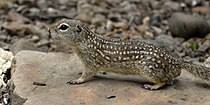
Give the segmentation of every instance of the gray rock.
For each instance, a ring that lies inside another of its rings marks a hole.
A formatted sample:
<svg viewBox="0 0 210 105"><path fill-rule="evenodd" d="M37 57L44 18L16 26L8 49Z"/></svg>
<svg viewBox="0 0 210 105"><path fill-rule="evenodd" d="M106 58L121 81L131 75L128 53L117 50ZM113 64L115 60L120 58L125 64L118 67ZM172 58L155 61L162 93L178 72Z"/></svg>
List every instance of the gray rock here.
<svg viewBox="0 0 210 105"><path fill-rule="evenodd" d="M165 2L164 5L164 6L169 8L174 11L178 11L182 8L180 6L177 2L169 1L169 0Z"/></svg>
<svg viewBox="0 0 210 105"><path fill-rule="evenodd" d="M153 0L155 1L151 0L153 1L149 1L150 4L153 10L158 9L162 8L161 7L161 2L159 1Z"/></svg>
<svg viewBox="0 0 210 105"><path fill-rule="evenodd" d="M198 51L208 51L206 50L210 49L210 40L206 40L203 44L199 46Z"/></svg>
<svg viewBox="0 0 210 105"><path fill-rule="evenodd" d="M118 11L123 12L129 12L127 13L132 12L136 10L137 10L137 9L136 5L133 4L128 1L125 1L121 3L120 6L122 7L121 10Z"/></svg>
<svg viewBox="0 0 210 105"><path fill-rule="evenodd" d="M205 66L210 68L210 57L208 57L205 61L205 63L204 61Z"/></svg>
<svg viewBox="0 0 210 105"><path fill-rule="evenodd" d="M24 39L22 39L18 40L18 41L11 45L10 49L13 53L14 54L15 54L22 50L31 50L40 51L33 43L29 42L28 41Z"/></svg>
<svg viewBox="0 0 210 105"><path fill-rule="evenodd" d="M158 28L163 20L163 16L161 15L155 15L151 17L150 21L150 25L154 26L158 26Z"/></svg>
<svg viewBox="0 0 210 105"><path fill-rule="evenodd" d="M13 22L22 23L30 22L30 20L22 15L12 10L10 11L9 11L8 15L9 19L13 21Z"/></svg>
<svg viewBox="0 0 210 105"><path fill-rule="evenodd" d="M24 105L78 105L82 104L89 105L129 105L127 104L136 105L154 105L154 103L157 105L167 105L172 103L176 103L180 105L209 105L210 102L209 97L210 92L209 89L210 87L202 84L199 82L191 81L195 79L186 72L183 72L179 78L178 76L176 83L161 90L156 91L152 91L144 90L141 86L145 81L139 77L131 76L118 75L114 74L98 75L94 78L87 82L83 84L77 85L69 85L65 83L71 79L75 79L79 77L78 73L82 72L83 68L78 58L75 54L51 53L44 53L33 51L20 51L16 56L16 68L13 74L12 79L16 87L15 88L14 92L22 98L27 99ZM41 86L33 85L34 82L46 83L46 86Z"/></svg>
<svg viewBox="0 0 210 105"><path fill-rule="evenodd" d="M173 36L178 37L182 37L188 39L186 38L197 37L203 37L207 35L210 31L210 25L206 22L208 21L206 21L200 17L197 16L197 17L194 16L181 13L174 13L169 20L169 29Z"/></svg>
<svg viewBox="0 0 210 105"><path fill-rule="evenodd" d="M160 36L156 37L155 42L161 47L165 49L170 52L173 52L177 47L181 46L180 42L172 37L168 35L158 35Z"/></svg>
<svg viewBox="0 0 210 105"><path fill-rule="evenodd" d="M105 16L100 14L96 14L91 20L91 23L94 24L99 25L99 27L102 23L106 22L106 17Z"/></svg>

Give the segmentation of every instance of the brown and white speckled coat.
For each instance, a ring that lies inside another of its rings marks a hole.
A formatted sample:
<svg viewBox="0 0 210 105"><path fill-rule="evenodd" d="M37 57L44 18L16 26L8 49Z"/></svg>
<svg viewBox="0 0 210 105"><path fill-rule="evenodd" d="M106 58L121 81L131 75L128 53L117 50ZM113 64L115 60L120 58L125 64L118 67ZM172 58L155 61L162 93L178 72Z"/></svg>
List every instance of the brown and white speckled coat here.
<svg viewBox="0 0 210 105"><path fill-rule="evenodd" d="M208 82L210 81L210 69L205 67L192 64L186 62L182 60L177 59L173 57L164 50L154 45L148 43L142 42L135 40L129 40L125 41L117 38L112 38L95 34L87 27L83 23L79 22L81 21L75 20L64 19L59 21L50 27L49 31L52 37L60 39L68 42L84 64L85 68L82 75L79 79L70 81L69 84L77 84L85 82L88 79L96 74L97 72L102 71L123 74L139 75L139 76L143 77L153 83L154 85L147 84L143 85L144 88L152 90L159 89L167 83L173 80L181 74L181 69L185 69L196 76L205 81Z"/></svg>

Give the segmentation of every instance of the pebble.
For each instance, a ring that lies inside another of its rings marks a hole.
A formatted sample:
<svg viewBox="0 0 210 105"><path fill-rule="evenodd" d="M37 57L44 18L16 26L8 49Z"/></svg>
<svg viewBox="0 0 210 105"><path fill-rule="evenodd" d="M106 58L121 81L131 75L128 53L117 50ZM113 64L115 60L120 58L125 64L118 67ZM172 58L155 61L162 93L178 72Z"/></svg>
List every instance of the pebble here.
<svg viewBox="0 0 210 105"><path fill-rule="evenodd" d="M92 25L93 24L97 24L97 26L100 25L98 26L103 25L101 24L106 22L106 19L104 15L100 14L96 14L91 20Z"/></svg>
<svg viewBox="0 0 210 105"><path fill-rule="evenodd" d="M181 8L179 3L177 2L169 1L169 0L165 2L164 5L164 6L169 8L173 11L179 11Z"/></svg>
<svg viewBox="0 0 210 105"><path fill-rule="evenodd" d="M203 51L203 52L208 50L209 48L210 50L210 40L206 40L203 44L199 46L198 51Z"/></svg>
<svg viewBox="0 0 210 105"><path fill-rule="evenodd" d="M14 52L13 53L13 54L17 54L19 51L23 50L27 50L40 51L39 48L38 48L34 45L35 44L24 39L21 39L19 40L10 46L10 51Z"/></svg>
<svg viewBox="0 0 210 105"><path fill-rule="evenodd" d="M210 7L205 7L201 6L203 7L196 7L192 8L192 12L197 13L205 14L210 13Z"/></svg>
<svg viewBox="0 0 210 105"><path fill-rule="evenodd" d="M21 23L28 23L31 21L29 19L18 13L12 10L10 12L9 10L8 17L9 19L14 22Z"/></svg>
<svg viewBox="0 0 210 105"><path fill-rule="evenodd" d="M208 57L205 61L205 63L204 61L205 66L210 68L210 57Z"/></svg>
<svg viewBox="0 0 210 105"><path fill-rule="evenodd" d="M126 29L128 28L128 24L127 24L124 22L115 22L114 25L115 28L119 28Z"/></svg>
<svg viewBox="0 0 210 105"><path fill-rule="evenodd" d="M174 13L169 20L169 30L173 36L178 37L182 37L186 39L194 37L205 37L210 31L210 27L206 20L203 19L203 18L190 15L182 13Z"/></svg>
<svg viewBox="0 0 210 105"><path fill-rule="evenodd" d="M168 35L160 35L155 38L155 42L158 43L159 46L164 48L165 49L170 52L173 52L175 50L177 50L175 49L181 45L179 44L180 42L172 37Z"/></svg>
<svg viewBox="0 0 210 105"><path fill-rule="evenodd" d="M5 24L1 26L11 34L20 35L18 36L23 36L31 34L34 35L38 35L42 34L42 32L40 28L32 24L21 24L16 22L12 22L7 24Z"/></svg>
<svg viewBox="0 0 210 105"><path fill-rule="evenodd" d="M153 9L160 9L161 7L161 3L159 1L153 0L149 2L151 3L150 4L152 8Z"/></svg>
<svg viewBox="0 0 210 105"><path fill-rule="evenodd" d="M84 12L86 13L80 13L74 18L80 20L84 22L88 22L87 23L91 21L91 18L93 14L92 13L88 13Z"/></svg>
<svg viewBox="0 0 210 105"><path fill-rule="evenodd" d="M155 26L160 26L162 21L163 21L163 17L160 15L157 15L153 16L150 20L150 25Z"/></svg>
<svg viewBox="0 0 210 105"><path fill-rule="evenodd" d="M144 25L140 25L136 27L138 32L141 34L145 34L146 32L149 28L148 26Z"/></svg>
<svg viewBox="0 0 210 105"><path fill-rule="evenodd" d="M39 36L35 35L33 35L30 40L32 42L38 42L40 40Z"/></svg>
<svg viewBox="0 0 210 105"><path fill-rule="evenodd" d="M49 44L50 43L49 40L45 39L43 39L39 41L36 45L38 47L44 46Z"/></svg>

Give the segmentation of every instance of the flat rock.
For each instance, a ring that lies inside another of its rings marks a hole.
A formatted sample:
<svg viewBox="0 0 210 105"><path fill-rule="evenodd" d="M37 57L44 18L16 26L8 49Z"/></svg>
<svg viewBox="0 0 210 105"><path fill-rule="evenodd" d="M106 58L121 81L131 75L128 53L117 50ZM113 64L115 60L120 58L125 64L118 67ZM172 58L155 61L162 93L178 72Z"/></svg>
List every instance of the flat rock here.
<svg viewBox="0 0 210 105"><path fill-rule="evenodd" d="M202 17L190 15L182 13L174 13L169 20L169 29L173 36L178 37L186 38L186 39L194 37L205 37L210 31L210 26L207 22L207 21L202 18Z"/></svg>
<svg viewBox="0 0 210 105"><path fill-rule="evenodd" d="M175 84L156 91L152 91L144 90L141 85L147 82L140 78L133 76L127 76L112 74L104 74L106 75L98 74L88 82L78 85L72 85L66 84L69 80L78 78L80 74L84 68L78 58L75 54L53 53L46 53L34 51L21 51L15 56L16 60L16 67L12 77L15 87L14 93L18 95L22 98L27 99L24 105L89 105L129 105L169 105L173 104L184 105L210 105L210 86L205 85L199 82L193 77L185 71L177 79ZM38 82L47 85L45 86L41 86L33 85L34 82Z"/></svg>

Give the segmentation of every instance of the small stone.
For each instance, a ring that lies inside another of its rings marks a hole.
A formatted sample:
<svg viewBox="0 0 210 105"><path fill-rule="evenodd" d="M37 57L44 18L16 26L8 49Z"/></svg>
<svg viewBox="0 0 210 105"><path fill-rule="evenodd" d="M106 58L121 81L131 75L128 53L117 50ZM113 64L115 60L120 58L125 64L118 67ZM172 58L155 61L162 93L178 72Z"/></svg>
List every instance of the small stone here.
<svg viewBox="0 0 210 105"><path fill-rule="evenodd" d="M9 35L2 34L4 35L0 35L0 41L2 41L6 42L11 40L11 36Z"/></svg>
<svg viewBox="0 0 210 105"><path fill-rule="evenodd" d="M43 39L39 41L36 45L38 47L44 46L49 44L50 43L49 40L45 39Z"/></svg>
<svg viewBox="0 0 210 105"><path fill-rule="evenodd" d="M35 35L33 35L30 40L30 41L35 42L39 41L40 40L39 36Z"/></svg>
<svg viewBox="0 0 210 105"><path fill-rule="evenodd" d="M109 12L108 17L112 22L116 22L120 21L121 17L121 15L117 13L113 14L115 13L110 13Z"/></svg>
<svg viewBox="0 0 210 105"><path fill-rule="evenodd" d="M199 46L198 51L205 51L209 49L210 49L210 40L206 40L203 44Z"/></svg>
<svg viewBox="0 0 210 105"><path fill-rule="evenodd" d="M136 27L138 32L141 34L145 34L149 28L149 27L144 25L140 25Z"/></svg>
<svg viewBox="0 0 210 105"><path fill-rule="evenodd" d="M103 14L108 14L109 12L109 10L98 6L93 6L93 9L94 13Z"/></svg>
<svg viewBox="0 0 210 105"><path fill-rule="evenodd" d="M41 12L40 9L36 8L31 8L30 7L29 12L34 15L37 14L37 15Z"/></svg>
<svg viewBox="0 0 210 105"><path fill-rule="evenodd" d="M114 27L112 21L108 20L106 24L106 29L107 31L111 31L113 28Z"/></svg>
<svg viewBox="0 0 210 105"><path fill-rule="evenodd" d="M96 29L96 33L100 34L101 35L102 35L106 33L105 28L106 27L99 27Z"/></svg>
<svg viewBox="0 0 210 105"><path fill-rule="evenodd" d="M29 50L40 51L33 43L29 42L28 41L24 39L22 39L18 40L18 41L11 45L10 50L15 54L22 50Z"/></svg>
<svg viewBox="0 0 210 105"><path fill-rule="evenodd" d="M128 1L125 1L121 3L122 9L121 7L121 12L131 12L137 10L137 9L136 5L132 4Z"/></svg>
<svg viewBox="0 0 210 105"><path fill-rule="evenodd" d="M117 5L123 1L121 0L107 0L108 3L113 5Z"/></svg>
<svg viewBox="0 0 210 105"><path fill-rule="evenodd" d="M208 57L205 61L204 63L206 67L210 67L210 57Z"/></svg>
<svg viewBox="0 0 210 105"><path fill-rule="evenodd" d="M151 17L146 16L148 17L146 17L142 20L144 25L149 26L150 18Z"/></svg>
<svg viewBox="0 0 210 105"><path fill-rule="evenodd" d="M106 20L105 16L100 14L96 14L91 20L91 23L94 24L100 25L106 21Z"/></svg>
<svg viewBox="0 0 210 105"><path fill-rule="evenodd" d="M155 31L155 33L159 35L163 32L162 29L154 26L150 27Z"/></svg>
<svg viewBox="0 0 210 105"><path fill-rule="evenodd" d="M42 32L40 28L34 25L30 24L21 24L16 22L12 22L7 24L2 25L2 29L3 28L9 32L11 34L19 35L22 36L31 34L34 35L38 35L43 34L40 32Z"/></svg>
<svg viewBox="0 0 210 105"><path fill-rule="evenodd" d="M194 7L192 10L192 12L204 14L210 13L210 7Z"/></svg>
<svg viewBox="0 0 210 105"><path fill-rule="evenodd" d="M114 25L114 27L118 28L127 29L128 28L128 24L127 24L124 22L115 22Z"/></svg>
<svg viewBox="0 0 210 105"><path fill-rule="evenodd" d="M172 37L168 35L158 35L160 36L156 37L155 41L159 46L164 48L165 49L170 52L173 52L179 45L180 47L179 41L178 41Z"/></svg>
<svg viewBox="0 0 210 105"><path fill-rule="evenodd" d="M210 32L210 28L209 24L205 20L200 17L196 17L194 16L181 13L174 13L169 20L169 29L173 36L178 37L182 37L186 39L193 37L204 37Z"/></svg>
<svg viewBox="0 0 210 105"><path fill-rule="evenodd" d="M51 7L50 6L47 10L48 13L57 13L57 10Z"/></svg>
<svg viewBox="0 0 210 105"><path fill-rule="evenodd" d="M153 1L150 1L151 6L153 10L156 9L160 9L161 8L161 4L160 1L155 1L157 0Z"/></svg>
<svg viewBox="0 0 210 105"><path fill-rule="evenodd" d="M84 22L90 22L91 20L92 14L88 13L81 13L79 14L74 18L80 20Z"/></svg>
<svg viewBox="0 0 210 105"><path fill-rule="evenodd" d="M3 49L9 49L10 44L6 43L2 41L0 41L0 47L1 45Z"/></svg>
<svg viewBox="0 0 210 105"><path fill-rule="evenodd" d="M179 2L167 1L164 3L164 6L169 8L174 11L179 11L181 8L179 4L177 3Z"/></svg>
<svg viewBox="0 0 210 105"><path fill-rule="evenodd" d="M4 10L11 8L11 4L17 1L15 0L8 0L10 1L6 0L0 0L0 8L2 9L6 9Z"/></svg>
<svg viewBox="0 0 210 105"><path fill-rule="evenodd" d="M133 21L133 23L137 25L142 24L142 21L143 17L139 15L135 15Z"/></svg>
<svg viewBox="0 0 210 105"><path fill-rule="evenodd" d="M8 18L14 22L21 23L25 23L30 22L30 20L22 15L12 10L12 12L11 10L8 14Z"/></svg>
<svg viewBox="0 0 210 105"><path fill-rule="evenodd" d="M153 16L150 20L150 25L155 26L160 26L161 22L163 21L163 17L160 15L157 15Z"/></svg>

